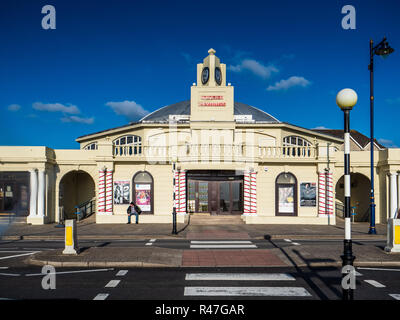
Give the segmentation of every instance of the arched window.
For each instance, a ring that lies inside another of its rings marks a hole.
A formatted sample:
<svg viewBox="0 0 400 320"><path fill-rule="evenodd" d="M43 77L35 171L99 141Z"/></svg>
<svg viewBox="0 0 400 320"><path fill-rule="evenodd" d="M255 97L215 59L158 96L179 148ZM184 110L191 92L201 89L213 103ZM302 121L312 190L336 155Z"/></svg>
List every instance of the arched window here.
<svg viewBox="0 0 400 320"><path fill-rule="evenodd" d="M134 176L132 181L133 189L133 199L135 204L139 206L144 214L154 214L153 205L153 178L151 174L145 171L138 171Z"/></svg>
<svg viewBox="0 0 400 320"><path fill-rule="evenodd" d="M276 200L275 198L276 206L276 216L297 216L297 179L293 174L289 173L280 173L276 179L275 187L276 191Z"/></svg>
<svg viewBox="0 0 400 320"><path fill-rule="evenodd" d="M311 151L309 147L313 146L310 142L303 138L298 136L288 136L283 138L283 154L289 156L309 156L311 155Z"/></svg>
<svg viewBox="0 0 400 320"><path fill-rule="evenodd" d="M142 143L141 138L140 136L132 135L128 135L120 137L118 139L114 140L114 155L132 155L141 154L142 152Z"/></svg>
<svg viewBox="0 0 400 320"><path fill-rule="evenodd" d="M93 142L87 145L82 149L86 150L96 150L98 149L98 145L97 141L95 142Z"/></svg>

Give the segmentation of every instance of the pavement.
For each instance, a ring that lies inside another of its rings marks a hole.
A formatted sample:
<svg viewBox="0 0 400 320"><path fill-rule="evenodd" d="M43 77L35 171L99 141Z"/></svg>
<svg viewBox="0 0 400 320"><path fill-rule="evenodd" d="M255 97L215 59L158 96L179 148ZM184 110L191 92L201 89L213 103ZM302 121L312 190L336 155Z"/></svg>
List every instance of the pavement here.
<svg viewBox="0 0 400 320"><path fill-rule="evenodd" d="M178 234L172 235L172 224L96 224L93 217L77 223L78 240L99 240L171 239L192 240L236 240L244 241L265 240L271 244L270 249L173 249L154 246L132 247L92 247L80 248L79 255L62 255L63 249L45 250L32 255L25 261L30 264L39 265L49 264L58 267L200 267L231 267L235 266L274 267L336 267L341 266L341 255L343 251L342 241L333 241L327 244L327 240L341 240L344 236L344 221L338 218L335 225L280 225L206 224L191 222L177 225ZM354 266L383 266L400 267L400 253L385 253L383 242L386 238L386 225L380 224L376 225L377 235L368 235L369 223L352 223L353 252L356 257ZM54 224L34 226L16 222L3 229L0 240L7 241L30 240L64 240L64 228L59 228ZM297 245L280 246L274 243L285 238L290 242L297 240L315 240ZM318 240L325 241L319 245Z"/></svg>

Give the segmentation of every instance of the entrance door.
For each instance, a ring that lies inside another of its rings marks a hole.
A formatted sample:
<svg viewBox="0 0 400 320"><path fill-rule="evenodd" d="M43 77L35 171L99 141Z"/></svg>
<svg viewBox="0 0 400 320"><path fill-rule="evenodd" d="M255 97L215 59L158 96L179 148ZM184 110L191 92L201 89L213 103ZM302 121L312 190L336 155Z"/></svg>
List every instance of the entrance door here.
<svg viewBox="0 0 400 320"><path fill-rule="evenodd" d="M188 212L208 213L213 214L241 214L243 211L243 200L242 196L243 190L243 183L241 180L227 181L208 181L188 180L188 195L187 208Z"/></svg>

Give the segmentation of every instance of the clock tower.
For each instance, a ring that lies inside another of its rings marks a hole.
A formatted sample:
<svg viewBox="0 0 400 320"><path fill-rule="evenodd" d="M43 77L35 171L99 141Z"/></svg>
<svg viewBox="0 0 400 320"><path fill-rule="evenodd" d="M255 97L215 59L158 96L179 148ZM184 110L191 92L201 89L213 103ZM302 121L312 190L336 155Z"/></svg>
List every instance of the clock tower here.
<svg viewBox="0 0 400 320"><path fill-rule="evenodd" d="M234 129L234 99L233 88L230 84L226 85L226 65L221 63L219 58L215 56L215 49L208 50L209 55L203 60L203 63L197 64L197 82L191 88L191 109L190 120L192 128L208 128Z"/></svg>

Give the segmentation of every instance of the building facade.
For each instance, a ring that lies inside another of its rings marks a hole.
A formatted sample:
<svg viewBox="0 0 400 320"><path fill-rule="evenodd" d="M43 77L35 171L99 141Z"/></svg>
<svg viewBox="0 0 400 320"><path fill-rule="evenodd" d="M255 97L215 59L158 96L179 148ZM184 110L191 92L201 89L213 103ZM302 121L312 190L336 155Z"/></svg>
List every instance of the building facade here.
<svg viewBox="0 0 400 320"><path fill-rule="evenodd" d="M175 204L179 222L184 222L189 214L218 215L240 215L245 223L256 224L335 224L336 216L342 214L343 190L343 130L310 130L286 123L259 109L234 100L234 87L226 81L226 65L222 63L211 48L209 54L197 67L197 82L190 87L190 99L163 107L147 115L137 122L76 138L81 148L76 150L63 150L44 147L18 147L0 146L0 212L12 213L32 224L58 222L63 218L75 217L75 211L89 210L95 214L97 223L125 223L127 219L126 210L129 202L134 201L142 208L141 223L171 223L173 205ZM376 223L386 222L390 212L399 208L400 194L400 150L386 148L376 143L374 149ZM356 221L368 220L370 160L366 137L354 130L351 135L352 150L351 157L352 201Z"/></svg>

